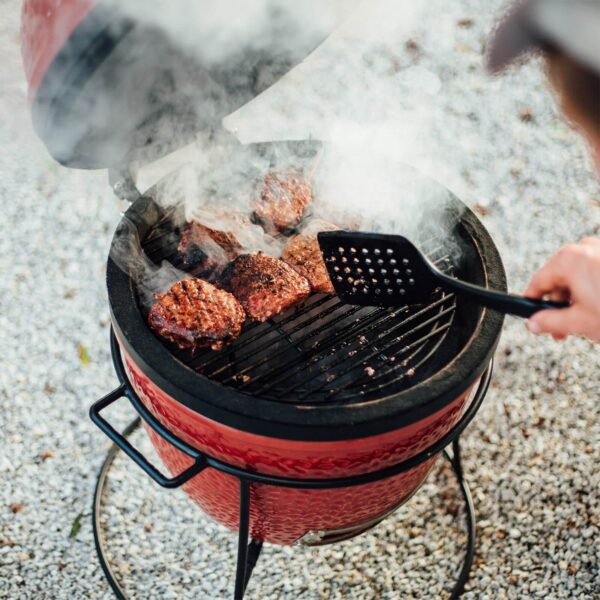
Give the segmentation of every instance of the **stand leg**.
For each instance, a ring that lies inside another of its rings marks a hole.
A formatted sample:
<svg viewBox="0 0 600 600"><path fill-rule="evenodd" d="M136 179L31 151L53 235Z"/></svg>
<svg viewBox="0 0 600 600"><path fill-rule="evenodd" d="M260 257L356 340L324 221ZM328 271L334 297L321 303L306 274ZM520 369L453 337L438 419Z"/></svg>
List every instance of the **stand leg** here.
<svg viewBox="0 0 600 600"><path fill-rule="evenodd" d="M242 600L250 577L260 554L262 547L262 542L258 542L253 540L248 544L249 532L250 498L250 485L248 481L240 478L240 497L239 520L238 549L234 600Z"/></svg>
<svg viewBox="0 0 600 600"><path fill-rule="evenodd" d="M465 514L468 538L466 552L463 564L455 585L450 596L450 600L457 600L462 593L469 576L473 561L476 530L475 523L474 508L472 498L469 487L463 476L459 439L461 438L457 438L452 443L453 453L451 458L446 450L444 453L451 463L459 484L465 503Z"/></svg>
<svg viewBox="0 0 600 600"><path fill-rule="evenodd" d="M259 557L261 552L263 543L258 541L252 540L248 546L248 558L246 570L245 583L245 588L246 588L254 568Z"/></svg>
<svg viewBox="0 0 600 600"><path fill-rule="evenodd" d="M241 478L240 483L239 525L238 544L238 550L234 600L242 600L245 592L246 574L248 550L249 518L250 501L249 494L249 483Z"/></svg>
<svg viewBox="0 0 600 600"><path fill-rule="evenodd" d="M457 437L452 443L453 454L452 459L452 464L456 475L459 481L459 483L463 481L463 473L461 457L460 442L460 437Z"/></svg>
<svg viewBox="0 0 600 600"><path fill-rule="evenodd" d="M115 595L118 600L128 600L125 592L119 583L115 574L107 557L107 552L106 543L100 520L103 492L106 484L109 471L114 461L120 450L116 444L112 444L110 449L103 463L99 474L94 492L92 512L93 514L92 522L94 539L96 550L100 564L108 582ZM123 436L127 437L140 426L141 422L139 416L129 424L123 432Z"/></svg>

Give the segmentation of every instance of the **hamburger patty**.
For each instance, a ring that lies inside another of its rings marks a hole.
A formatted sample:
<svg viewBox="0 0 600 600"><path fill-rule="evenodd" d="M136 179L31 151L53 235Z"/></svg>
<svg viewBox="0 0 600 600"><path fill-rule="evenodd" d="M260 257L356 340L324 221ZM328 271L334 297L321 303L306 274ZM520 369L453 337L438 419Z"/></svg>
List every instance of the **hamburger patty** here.
<svg viewBox="0 0 600 600"><path fill-rule="evenodd" d="M280 233L287 233L299 224L306 208L312 199L312 193L309 181L296 169L290 169L284 172L271 171L265 176L259 198L253 213L254 220L262 225L266 233L273 235Z"/></svg>
<svg viewBox="0 0 600 600"><path fill-rule="evenodd" d="M327 269L322 256L316 234L315 236L300 234L290 239L283 251L282 255L282 259L287 263L298 273L307 279L315 292L330 294L334 294L334 288L328 275Z"/></svg>
<svg viewBox="0 0 600 600"><path fill-rule="evenodd" d="M309 295L311 290L309 282L295 271L284 261L260 253L241 255L226 267L221 278L223 288L231 292L239 301L249 317L262 322L275 315Z"/></svg>
<svg viewBox="0 0 600 600"><path fill-rule="evenodd" d="M214 350L220 350L238 337L245 319L244 310L234 296L200 279L195 278L178 281L165 293L156 295L156 301L152 306L148 315L148 322L151 328L168 340L174 342L181 348L193 348L210 347Z"/></svg>

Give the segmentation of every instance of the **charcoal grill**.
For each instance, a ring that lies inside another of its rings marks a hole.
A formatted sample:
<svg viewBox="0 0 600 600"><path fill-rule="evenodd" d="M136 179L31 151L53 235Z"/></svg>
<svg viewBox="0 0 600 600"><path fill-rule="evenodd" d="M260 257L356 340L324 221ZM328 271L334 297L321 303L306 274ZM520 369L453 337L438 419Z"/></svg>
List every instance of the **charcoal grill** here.
<svg viewBox="0 0 600 600"><path fill-rule="evenodd" d="M447 294L435 293L427 304L391 310L344 306L336 297L316 296L263 324L249 324L234 345L221 353L180 351L168 346L149 329L133 276L109 257L107 283L113 332L112 351L120 386L91 407L90 416L115 443L99 477L94 508L95 537L101 563L117 597L125 597L111 570L98 520L101 493L117 447L123 451L162 487L182 487L210 516L239 533L235 599L241 599L263 543L316 545L347 539L370 529L414 495L445 447L453 443L452 463L466 500L469 541L464 563L452 593L455 598L463 588L473 558L474 518L468 489L462 477L458 438L483 401L491 373L491 362L504 317ZM116 194L132 202L114 238L139 243L150 260L177 263L178 216L162 210L151 192L140 195L129 168L161 158L201 131L207 134L220 128L221 118L261 92L301 60L331 32L316 29L303 37L305 45L283 54L243 47L227 64L202 65L155 27L144 26L123 15L115 4L91 0L25 0L23 15L23 51L34 125L54 157L68 167L107 168ZM450 237L461 246L461 261L452 261L445 255L446 240L433 237L425 248L441 268L475 284L501 290L507 289L501 259L485 228L459 200L449 195L448 208L456 225ZM126 440L134 425L119 434L102 416L103 409L125 397L137 411L168 473L150 462ZM122 60L134 48L136 60Z"/></svg>
<svg viewBox="0 0 600 600"><path fill-rule="evenodd" d="M462 478L458 438L482 402L490 378L490 363L504 317L438 290L427 303L398 309L348 306L336 297L318 294L264 323L249 323L234 344L223 352L181 350L159 338L146 325L146 313L133 277L109 258L107 277L113 327L113 358L122 386L92 406L91 416L107 435L162 487L182 487L211 516L239 533L239 548L235 598L241 598L263 543L319 545L344 540L370 529L408 500L424 481L438 455L453 442L452 463L462 487L468 513L469 544L454 594L461 591L472 559L474 524L468 489ZM429 256L445 271L497 289L505 288L504 274L493 242L474 214L452 195L447 206L456 224L452 235L459 243L463 259L455 264L444 250L446 246L440 238L427 241ZM137 242L147 257L157 265L166 260L178 268L179 215L161 209L151 192L136 198L115 235L114 246L120 248ZM171 476L151 464L103 418L101 411L123 396L130 400ZM118 589L97 528L99 554L110 582ZM97 492L101 496L104 481L102 477Z"/></svg>
<svg viewBox="0 0 600 600"><path fill-rule="evenodd" d="M206 469L211 469L236 477L239 487L239 522L234 595L234 600L243 599L253 570L260 556L263 542L250 538L251 485L257 483L285 488L322 490L351 487L382 480L409 471L442 452L451 465L458 482L465 504L465 515L467 535L466 551L462 565L450 594L450 600L459 598L468 579L474 556L475 534L475 517L473 503L469 487L463 476L459 437L476 413L484 399L492 376L492 360L484 373L469 407L458 423L442 439L413 457L389 468L359 476L333 479L306 480L264 475L238 468L200 453L183 442L162 426L147 409L132 390L127 377L115 336L111 332L111 349L116 372L121 382L121 386L94 405L91 410L92 418L114 442L101 468L94 493L93 510L93 527L95 543L100 563L110 585L119 600L127 600L127 596L112 566L101 522L102 503L110 469L120 449L136 462L147 474L164 487L177 487L180 483ZM129 444L127 439L143 422L163 438L195 459L195 463L179 477L167 480ZM119 434L99 416L99 412L123 396L127 396L139 416ZM342 530L337 537L327 539L329 543L343 540L363 532L391 514L393 510L367 525L362 531ZM319 532L314 532L314 539L307 539L319 544L323 542ZM452 444L452 454L445 448Z"/></svg>

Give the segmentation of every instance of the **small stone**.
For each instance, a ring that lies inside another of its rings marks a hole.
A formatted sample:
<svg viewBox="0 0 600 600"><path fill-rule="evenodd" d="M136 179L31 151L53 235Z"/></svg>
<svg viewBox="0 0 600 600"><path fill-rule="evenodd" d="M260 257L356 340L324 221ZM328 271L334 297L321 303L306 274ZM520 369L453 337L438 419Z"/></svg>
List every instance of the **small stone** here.
<svg viewBox="0 0 600 600"><path fill-rule="evenodd" d="M529 108L525 108L520 111L519 116L520 120L525 123L530 123L534 120L534 116L532 110Z"/></svg>
<svg viewBox="0 0 600 600"><path fill-rule="evenodd" d="M578 569L573 565L568 565L567 569L567 573L570 575L574 575L577 573Z"/></svg>
<svg viewBox="0 0 600 600"><path fill-rule="evenodd" d="M521 532L519 529L515 528L514 528L509 531L509 534L512 539L513 538L517 539L521 537Z"/></svg>
<svg viewBox="0 0 600 600"><path fill-rule="evenodd" d="M415 52L419 50L419 47L417 43L414 39L409 39L405 44L405 49L411 52Z"/></svg>
<svg viewBox="0 0 600 600"><path fill-rule="evenodd" d="M531 432L530 430L523 426L521 426L520 429L523 436L523 437L527 439L528 438L531 436Z"/></svg>
<svg viewBox="0 0 600 600"><path fill-rule="evenodd" d="M17 543L12 540L8 538L1 534L0 535L0 548L7 547L12 547Z"/></svg>

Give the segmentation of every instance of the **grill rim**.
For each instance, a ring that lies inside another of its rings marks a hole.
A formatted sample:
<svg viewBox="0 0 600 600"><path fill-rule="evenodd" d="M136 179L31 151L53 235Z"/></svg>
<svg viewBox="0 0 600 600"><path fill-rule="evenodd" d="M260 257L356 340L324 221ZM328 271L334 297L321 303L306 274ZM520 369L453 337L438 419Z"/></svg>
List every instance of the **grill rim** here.
<svg viewBox="0 0 600 600"><path fill-rule="evenodd" d="M177 360L148 327L137 303L134 281L109 257L107 267L107 285L111 318L121 349L158 388L193 411L222 424L263 436L304 441L341 441L381 434L400 428L432 415L466 392L481 375L495 352L505 315L481 308L476 323L467 341L459 353L437 373L408 389L373 400L345 405L327 404L307 408L301 405L285 404L254 397L210 380ZM490 235L474 213L450 192L450 206L460 214L460 225L465 230L480 263L485 286L506 291L506 277L499 253ZM141 239L160 217L161 210L149 196L143 196L130 207L123 218L136 227Z"/></svg>

